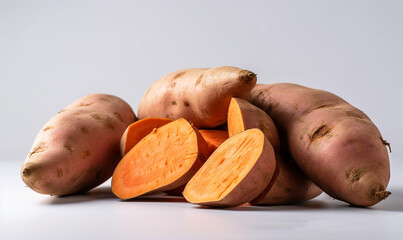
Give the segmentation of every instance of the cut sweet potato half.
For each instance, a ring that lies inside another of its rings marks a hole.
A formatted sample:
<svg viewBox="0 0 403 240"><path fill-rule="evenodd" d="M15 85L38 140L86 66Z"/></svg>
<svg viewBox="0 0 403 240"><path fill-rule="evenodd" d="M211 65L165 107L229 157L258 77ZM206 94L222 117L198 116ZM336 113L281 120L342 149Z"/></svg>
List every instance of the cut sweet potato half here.
<svg viewBox="0 0 403 240"><path fill-rule="evenodd" d="M275 151L278 151L280 147L280 141L278 132L276 127L274 123L270 117L262 110L253 105L247 101L243 99L237 98L232 98L229 106L227 123L228 127L228 133L229 137L240 132L244 131L248 129L257 128L261 130L265 135L269 141L272 145Z"/></svg>
<svg viewBox="0 0 403 240"><path fill-rule="evenodd" d="M207 145L199 132L189 122L184 119L179 119L156 129L156 128L133 147L123 158L115 169L112 179L112 190L115 195L122 199L130 199L148 193L168 190L176 188L186 183L192 177L205 161L208 150Z"/></svg>
<svg viewBox="0 0 403 240"><path fill-rule="evenodd" d="M220 145L188 183L185 188L183 194L187 201L196 204L213 207L231 207L240 205L248 202L257 197L269 184L276 168L276 163L273 148L260 129L251 129L232 136Z"/></svg>
<svg viewBox="0 0 403 240"><path fill-rule="evenodd" d="M229 108L228 115L228 131L230 136L237 133L253 128L258 128L263 131L265 135L274 148L277 164L277 169L271 183L268 186L258 197L250 203L254 205L273 205L292 204L312 199L320 194L323 191L313 183L299 168L295 163L287 148L280 145L280 138L276 127L272 119L262 110L243 99L236 98L232 98Z"/></svg>
<svg viewBox="0 0 403 240"><path fill-rule="evenodd" d="M133 123L127 127L121 138L120 143L121 156L123 157L132 148L142 139L147 135L155 128L157 128L167 124L173 121L172 119L162 118L150 118L152 117L148 118L142 119Z"/></svg>
<svg viewBox="0 0 403 240"><path fill-rule="evenodd" d="M206 129L204 129L198 130L206 142L208 147L208 155L207 157L211 155L218 147L220 145L227 139L228 139L228 133L226 130ZM185 185L184 185L177 188L171 190L165 191L165 193L171 196L182 196L182 193L185 187Z"/></svg>

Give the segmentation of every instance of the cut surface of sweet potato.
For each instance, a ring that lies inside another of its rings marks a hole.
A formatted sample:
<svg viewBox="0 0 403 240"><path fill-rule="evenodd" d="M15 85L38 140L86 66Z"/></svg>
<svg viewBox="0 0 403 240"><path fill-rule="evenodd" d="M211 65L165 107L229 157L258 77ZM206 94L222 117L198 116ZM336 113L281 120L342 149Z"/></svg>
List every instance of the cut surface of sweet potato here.
<svg viewBox="0 0 403 240"><path fill-rule="evenodd" d="M155 129L132 148L122 159L115 170L112 179L112 190L115 195L122 199L130 199L148 193L168 190L173 189L186 183L196 172L205 160L207 152L207 145L199 132L189 122L184 119L178 119L159 128Z"/></svg>
<svg viewBox="0 0 403 240"><path fill-rule="evenodd" d="M147 118L139 120L133 123L127 127L121 138L120 143L121 156L123 157L132 148L143 138L147 135L155 128L157 128L167 124L173 121L172 119L162 118L153 118L149 117L151 118Z"/></svg>
<svg viewBox="0 0 403 240"><path fill-rule="evenodd" d="M251 129L232 136L220 145L188 183L185 188L183 195L189 202L206 206L217 207L228 207L237 206L250 201L260 194L268 185L272 177L276 167L276 163L273 149L271 145L265 137L262 131L255 129Z"/></svg>
<svg viewBox="0 0 403 240"><path fill-rule="evenodd" d="M248 129L257 128L261 130L265 135L269 141L272 145L275 151L278 151L280 147L280 141L278 132L276 127L274 123L270 117L262 110L243 99L237 98L232 98L229 106L227 122L228 128L228 135L231 136L238 133Z"/></svg>
<svg viewBox="0 0 403 240"><path fill-rule="evenodd" d="M210 153L213 153L227 138L228 140L228 131L224 130L206 129L201 129L199 131L205 140L208 146Z"/></svg>

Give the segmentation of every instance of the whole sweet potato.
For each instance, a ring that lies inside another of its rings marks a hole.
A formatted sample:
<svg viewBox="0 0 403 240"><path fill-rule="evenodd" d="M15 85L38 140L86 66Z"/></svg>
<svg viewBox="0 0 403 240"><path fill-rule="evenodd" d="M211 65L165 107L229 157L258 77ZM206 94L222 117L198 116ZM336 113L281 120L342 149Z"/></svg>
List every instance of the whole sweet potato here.
<svg viewBox="0 0 403 240"><path fill-rule="evenodd" d="M62 196L85 192L99 185L112 176L113 171L120 159L120 139L127 126L136 120L134 112L126 102L115 96L104 94L93 94L84 97L70 104L47 122L37 135L30 151L21 170L21 176L26 185L38 193Z"/></svg>
<svg viewBox="0 0 403 240"><path fill-rule="evenodd" d="M390 170L388 153L386 147L390 145L384 140L378 129L364 113L351 105L341 98L329 92L309 88L294 84L280 83L268 85L257 85L252 91L250 102L254 104L267 112L272 118L281 133L285 134L289 147L292 156L301 169L323 190L331 196L357 206L370 206L375 204L389 196L390 192L386 191L390 176Z"/></svg>
<svg viewBox="0 0 403 240"><path fill-rule="evenodd" d="M225 66L216 68L204 69L186 69L173 72L161 78L150 87L141 100L139 106L138 115L140 119L151 117L169 118L172 119L184 118L191 122L197 128L214 128L226 122L226 116L231 97L237 97L245 99L249 98L251 89L256 85L256 76L253 72L233 67Z"/></svg>

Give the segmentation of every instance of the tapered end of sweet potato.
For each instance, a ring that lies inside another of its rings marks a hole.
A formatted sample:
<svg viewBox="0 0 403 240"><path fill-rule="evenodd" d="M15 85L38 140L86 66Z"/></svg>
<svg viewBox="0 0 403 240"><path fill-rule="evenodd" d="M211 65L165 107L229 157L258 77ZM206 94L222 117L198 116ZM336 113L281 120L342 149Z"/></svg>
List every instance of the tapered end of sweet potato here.
<svg viewBox="0 0 403 240"><path fill-rule="evenodd" d="M379 191L375 193L375 198L379 200L380 201L385 199L392 194L390 193L392 192L386 191Z"/></svg>
<svg viewBox="0 0 403 240"><path fill-rule="evenodd" d="M254 73L248 70L243 70L238 74L240 74L239 77L240 81L244 82L250 84L248 83L253 83L254 86L257 80L257 75Z"/></svg>

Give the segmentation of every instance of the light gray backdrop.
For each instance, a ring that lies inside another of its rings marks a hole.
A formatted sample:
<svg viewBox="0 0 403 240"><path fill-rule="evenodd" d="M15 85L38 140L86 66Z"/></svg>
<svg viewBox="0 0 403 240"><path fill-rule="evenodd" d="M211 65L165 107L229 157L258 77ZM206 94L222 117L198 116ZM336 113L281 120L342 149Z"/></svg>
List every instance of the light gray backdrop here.
<svg viewBox="0 0 403 240"><path fill-rule="evenodd" d="M402 141L403 119L402 107L403 99L403 1L322 1L163 1L36 1L0 0L0 92L1 114L0 160L23 161L37 132L47 120L70 102L87 94L101 92L115 94L129 102L136 111L142 95L155 80L172 71L184 68L207 67L231 65L252 70L257 73L259 83L291 82L334 92L367 113L377 125L386 139L392 143L391 165L403 159Z"/></svg>

